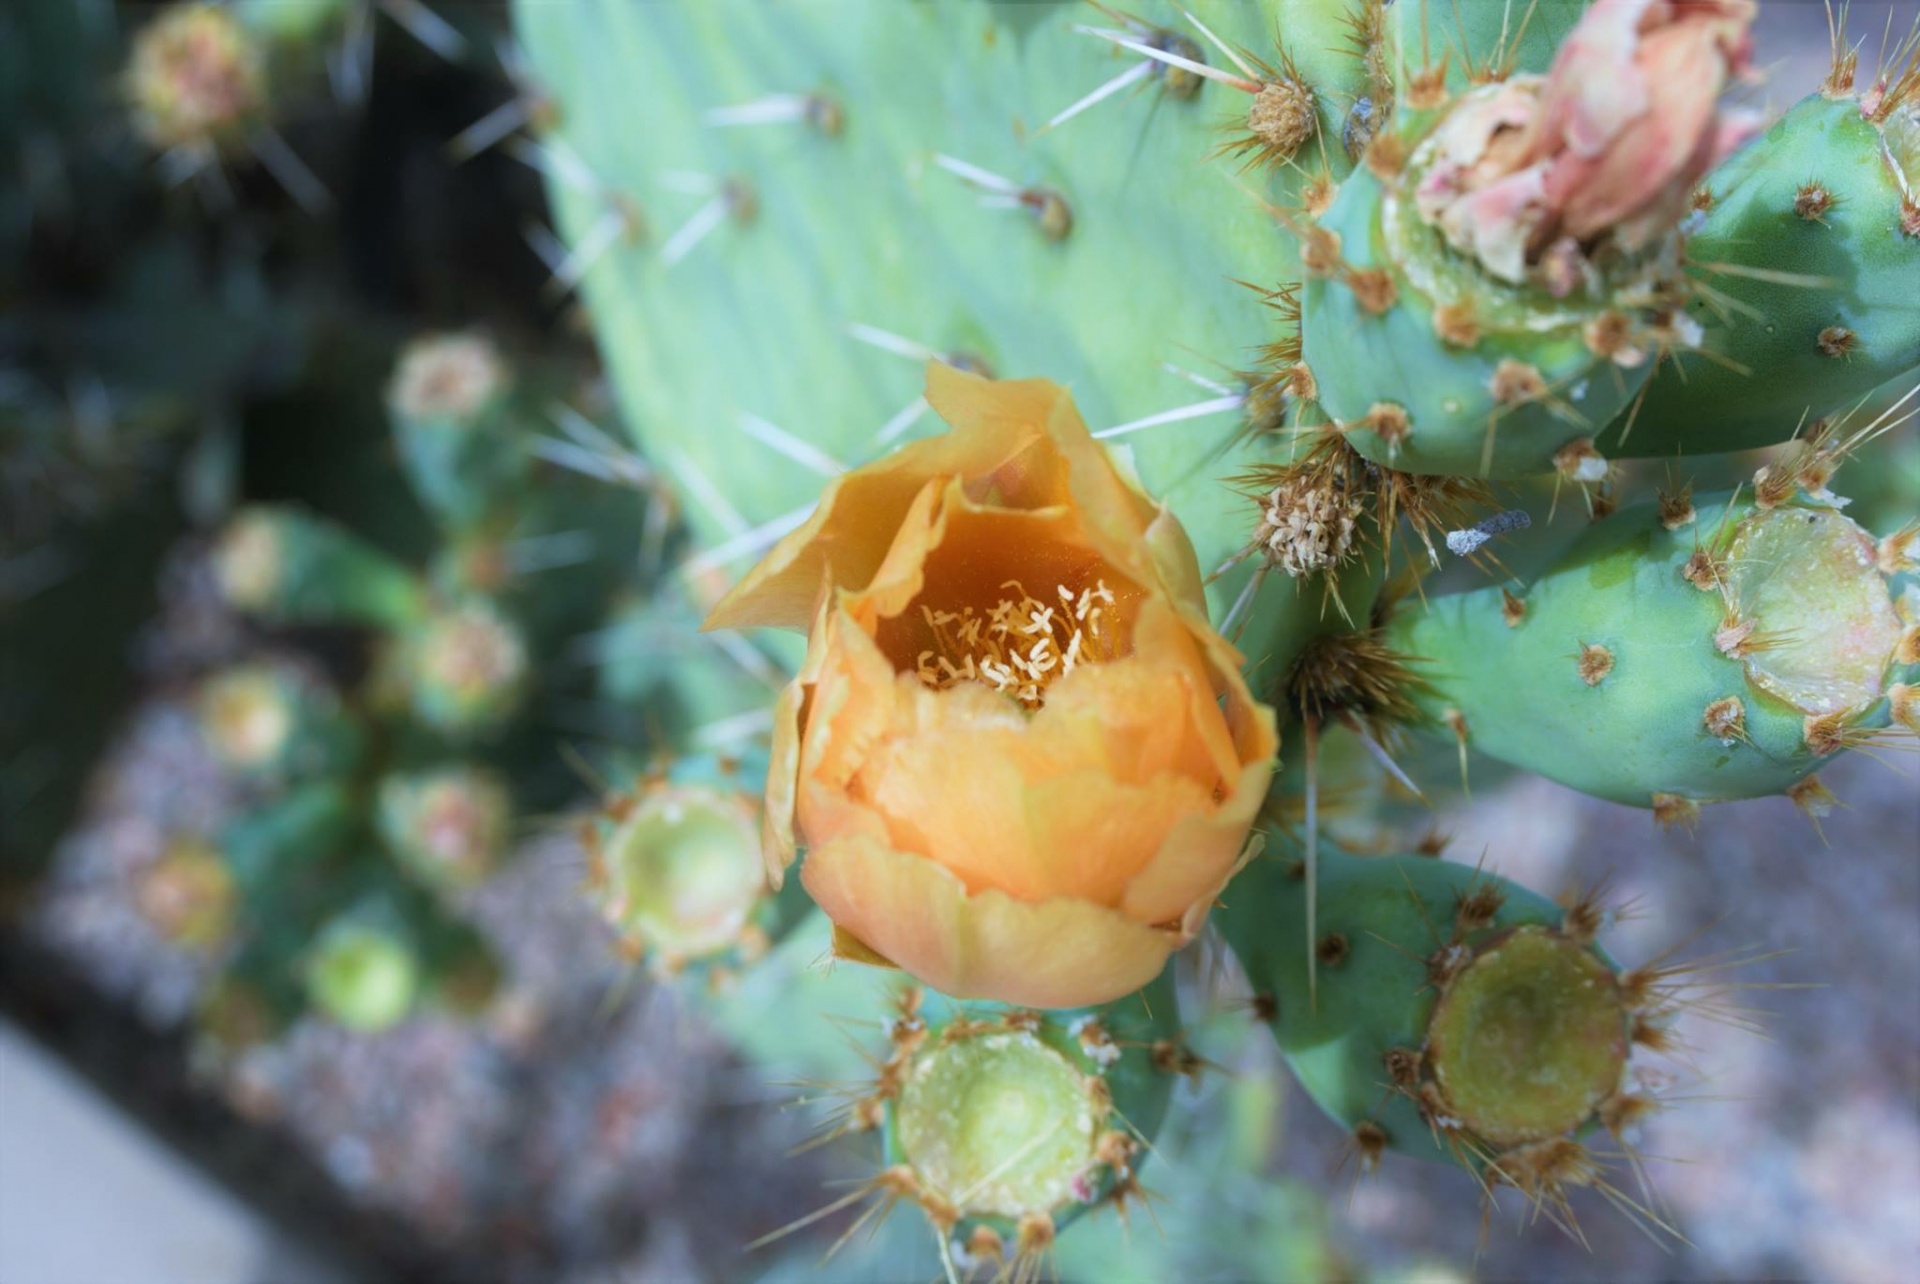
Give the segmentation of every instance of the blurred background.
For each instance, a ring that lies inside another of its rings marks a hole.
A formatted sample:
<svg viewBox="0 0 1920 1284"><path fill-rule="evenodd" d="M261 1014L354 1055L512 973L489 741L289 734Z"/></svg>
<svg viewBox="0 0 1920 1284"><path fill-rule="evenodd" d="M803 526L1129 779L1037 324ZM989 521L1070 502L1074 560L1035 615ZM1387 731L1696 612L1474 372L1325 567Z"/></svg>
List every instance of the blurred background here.
<svg viewBox="0 0 1920 1284"><path fill-rule="evenodd" d="M735 729L685 727L665 678L731 684L764 706L770 670L686 640L694 614L667 574L682 555L674 504L627 442L571 288L592 248L558 244L525 132L547 106L520 67L505 6L410 0L236 0L224 6L13 0L0 13L0 1284L134 1281L935 1279L933 1241L907 1212L823 1260L852 1217L826 1218L749 1253L746 1245L820 1208L873 1165L853 1147L794 1151L819 1123L821 1086L859 1079L878 978L814 967L826 943L803 932L733 985L656 980L626 959L591 895L581 833L611 772L638 770L663 745ZM1506 1204L1488 1218L1464 1173L1402 1161L1356 1182L1340 1131L1290 1089L1271 1043L1211 973L1185 977L1195 1045L1220 1067L1182 1088L1148 1174L1154 1215L1075 1227L1054 1263L1071 1280L1914 1279L1920 1235L1920 802L1906 758L1855 754L1823 778L1844 804L1814 829L1784 798L1711 809L1693 834L1484 764L1439 814L1453 852L1548 891L1610 875L1615 898L1646 906L1610 939L1622 959L1746 950L1749 1020L1692 1023L1692 1062L1641 1144L1680 1240L1650 1237L1601 1200L1576 1201L1585 1243ZM1825 74L1826 7L1768 0L1759 30L1770 95L1788 102ZM262 548L318 568L314 601L257 609ZM1920 448L1909 432L1867 486L1861 504L1912 502ZM1909 28L1916 5L1852 4L1855 34ZM1391 814L1412 842L1435 817L1402 801ZM1458 776L1443 755L1420 778Z"/></svg>

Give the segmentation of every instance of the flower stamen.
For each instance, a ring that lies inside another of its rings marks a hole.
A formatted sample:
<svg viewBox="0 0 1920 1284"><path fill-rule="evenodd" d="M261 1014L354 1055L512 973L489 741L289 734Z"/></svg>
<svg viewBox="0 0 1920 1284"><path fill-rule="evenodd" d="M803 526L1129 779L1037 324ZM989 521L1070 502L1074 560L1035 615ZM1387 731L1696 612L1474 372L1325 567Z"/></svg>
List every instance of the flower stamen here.
<svg viewBox="0 0 1920 1284"><path fill-rule="evenodd" d="M1012 696L1029 709L1041 707L1047 686L1079 665L1112 659L1119 649L1105 631L1105 613L1117 600L1103 579L1076 594L1067 585L1056 585L1060 606L1049 606L1034 598L1017 579L999 586L1014 593L1001 598L983 615L970 605L953 611L922 605L919 611L935 645L918 653L914 673L926 686L943 691L963 681L975 681Z"/></svg>

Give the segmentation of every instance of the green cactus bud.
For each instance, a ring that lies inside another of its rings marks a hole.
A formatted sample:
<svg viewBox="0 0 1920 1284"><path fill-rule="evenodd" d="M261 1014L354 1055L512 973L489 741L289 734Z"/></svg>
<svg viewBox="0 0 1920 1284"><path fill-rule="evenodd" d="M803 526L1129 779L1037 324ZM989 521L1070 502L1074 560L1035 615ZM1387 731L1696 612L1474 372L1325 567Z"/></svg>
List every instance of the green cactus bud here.
<svg viewBox="0 0 1920 1284"><path fill-rule="evenodd" d="M512 376L504 357L490 339L474 333L422 336L403 350L386 397L400 460L412 487L427 507L455 527L470 527L491 513L511 491L525 483L530 460L505 411Z"/></svg>
<svg viewBox="0 0 1920 1284"><path fill-rule="evenodd" d="M784 888L777 894L768 882L760 835L766 768L764 756L743 761L702 754L682 757L640 778L630 790L611 797L583 834L589 851L589 893L615 934L622 954L664 977L692 971L715 980L755 963L796 924L806 909L805 896Z"/></svg>
<svg viewBox="0 0 1920 1284"><path fill-rule="evenodd" d="M520 706L529 676L526 644L518 627L485 598L471 597L455 602L435 605L427 616L399 640L391 675L416 717L433 729L457 737L480 735L497 729Z"/></svg>
<svg viewBox="0 0 1920 1284"><path fill-rule="evenodd" d="M1095 1009L1044 1012L992 1004L962 1004L910 988L901 995L898 1017L888 1025L889 1053L870 1092L851 1101L838 1131L881 1133L884 1168L867 1189L888 1198L912 1201L926 1214L958 1269L996 1268L1022 1278L1050 1248L1057 1233L1085 1212L1138 1195L1137 1171L1165 1112L1175 1077L1194 1065L1178 1039L1172 981L1165 974L1143 992Z"/></svg>
<svg viewBox="0 0 1920 1284"><path fill-rule="evenodd" d="M1840 749L1863 742L1889 722L1891 686L1910 671L1903 657L1912 646L1901 588L1880 564L1877 542L1829 502L1764 471L1754 499L1670 497L1665 503L1634 506L1599 521L1533 582L1401 604L1387 634L1393 649L1416 660L1426 688L1414 694L1431 726L1490 756L1531 769L1588 793L1688 820L1696 803L1785 793Z"/></svg>
<svg viewBox="0 0 1920 1284"><path fill-rule="evenodd" d="M202 838L184 837L171 841L157 859L140 871L134 896L142 914L162 936L185 949L201 953L213 953L230 941L235 923L237 896L234 880L218 851Z"/></svg>
<svg viewBox="0 0 1920 1284"><path fill-rule="evenodd" d="M209 746L224 766L251 779L282 782L344 772L351 768L363 747L361 731L332 688L310 673L285 663L253 663L219 672L204 685L198 700L201 729Z"/></svg>
<svg viewBox="0 0 1920 1284"><path fill-rule="evenodd" d="M235 608L279 623L347 623L399 629L419 618L424 609L423 589L411 572L350 532L324 519L285 506L254 506L242 510L224 531L214 552L214 572L225 597Z"/></svg>
<svg viewBox="0 0 1920 1284"><path fill-rule="evenodd" d="M124 82L138 133L156 150L186 149L208 153L231 144L263 116L267 101L263 50L253 34L229 8L219 4L195 2L168 7L136 35Z"/></svg>
<svg viewBox="0 0 1920 1284"><path fill-rule="evenodd" d="M393 926L351 913L326 926L315 942L305 968L305 980L310 1003L325 1016L354 1031L370 1034L393 1026L410 1014L422 985L421 964L409 940Z"/></svg>
<svg viewBox="0 0 1920 1284"><path fill-rule="evenodd" d="M1690 273L1704 285L1688 307L1704 334L1698 355L1681 351L1653 378L1643 406L1597 439L1605 455L1657 457L1747 449L1783 442L1810 421L1845 409L1884 382L1920 367L1920 166L1892 144L1909 119L1916 87L1907 85L1907 107L1846 95L1813 94L1790 109L1772 128L1709 175L1701 192L1705 210L1686 248Z"/></svg>
<svg viewBox="0 0 1920 1284"><path fill-rule="evenodd" d="M405 869L426 886L443 892L472 887L490 876L504 853L509 836L510 800L505 784L495 774L466 764L456 763L405 774L388 775L377 789L377 822L382 837Z"/></svg>

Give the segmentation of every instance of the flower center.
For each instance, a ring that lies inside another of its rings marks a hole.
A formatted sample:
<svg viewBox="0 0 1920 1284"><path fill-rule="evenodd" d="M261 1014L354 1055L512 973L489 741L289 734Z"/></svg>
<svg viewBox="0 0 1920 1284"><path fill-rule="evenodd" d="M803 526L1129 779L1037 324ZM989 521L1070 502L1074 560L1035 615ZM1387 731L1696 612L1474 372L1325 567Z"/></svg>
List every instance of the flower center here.
<svg viewBox="0 0 1920 1284"><path fill-rule="evenodd" d="M963 681L978 682L1015 697L1030 710L1041 706L1048 685L1080 664L1109 660L1119 653L1109 615L1117 600L1103 579L1077 593L1063 583L1055 586L1055 602L1049 603L1034 598L1018 580L1008 580L1000 586L1004 594L984 615L969 604L950 611L921 604L920 612L933 645L917 654L914 673L928 686L941 691Z"/></svg>

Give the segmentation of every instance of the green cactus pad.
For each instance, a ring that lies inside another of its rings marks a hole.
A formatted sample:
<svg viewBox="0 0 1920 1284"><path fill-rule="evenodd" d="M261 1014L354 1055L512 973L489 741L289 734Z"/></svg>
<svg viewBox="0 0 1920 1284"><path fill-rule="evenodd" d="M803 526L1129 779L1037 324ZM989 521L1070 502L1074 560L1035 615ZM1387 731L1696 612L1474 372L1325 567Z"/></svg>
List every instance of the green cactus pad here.
<svg viewBox="0 0 1920 1284"><path fill-rule="evenodd" d="M1303 357L1314 376L1320 408L1346 428L1346 440L1370 460L1409 472L1512 479L1553 471L1562 450L1593 437L1631 402L1651 363L1621 364L1590 337L1596 327L1614 324L1630 332L1644 328L1649 318L1618 306L1620 295L1652 295L1665 268L1659 254L1611 268L1599 290L1584 288L1558 300L1539 287L1502 282L1456 253L1414 210L1412 195L1432 162L1427 144L1415 140L1406 166L1390 182L1359 169L1343 184L1315 230L1338 238L1317 251L1336 254L1340 264L1308 272L1301 296ZM1465 328L1450 330L1445 309L1459 312ZM1310 235L1302 253L1317 252Z"/></svg>
<svg viewBox="0 0 1920 1284"><path fill-rule="evenodd" d="M1292 1069L1320 1108L1352 1130L1361 1159L1370 1166L1384 1150L1479 1167L1516 1148L1574 1136L1593 1125L1621 1087L1633 1012L1614 981L1614 967L1564 909L1521 886L1472 867L1419 856L1358 857L1324 847L1318 855L1318 977L1311 985L1297 927L1305 921L1306 883L1283 857L1257 859L1234 883L1217 918Z"/></svg>
<svg viewBox="0 0 1920 1284"><path fill-rule="evenodd" d="M1686 247L1690 272L1705 285L1688 309L1705 331L1699 355L1681 351L1652 379L1643 406L1599 437L1597 445L1608 456L1660 457L1749 449L1787 440L1806 422L1849 408L1879 385L1920 367L1920 234L1902 230L1902 218L1915 218L1916 173L1905 172L1878 126L1863 117L1859 99L1815 94L1793 107L1774 126L1708 176L1712 204Z"/></svg>
<svg viewBox="0 0 1920 1284"><path fill-rule="evenodd" d="M1460 715L1469 747L1600 797L1648 808L1783 793L1853 737L1885 725L1903 629L1894 586L1876 564L1874 541L1837 509L1805 495L1768 509L1723 496L1695 502L1693 522L1667 530L1658 505L1633 506L1601 520L1532 584L1402 603L1388 631L1394 648L1417 659L1427 689L1415 694L1438 735L1456 736Z"/></svg>
<svg viewBox="0 0 1920 1284"><path fill-rule="evenodd" d="M1321 171L1310 155L1278 174L1208 158L1247 114L1247 94L1210 82L1186 101L1164 93L1156 77L1042 135L1039 126L1138 58L1072 29L1101 17L1083 6L966 3L765 6L711 1L637 8L622 3L520 4L515 13L536 74L560 103L561 128L542 144L581 161L603 186L549 185L565 240L578 246L609 213L608 191L642 205L655 237L608 250L581 282L616 388L646 451L684 496L698 542L739 550L727 568L736 575L757 551L744 533L783 520L796 524L835 464L858 464L881 452L880 430L915 404L923 365L854 337L876 330L1010 377L1041 375L1067 384L1094 431L1221 397L1162 368L1176 362L1233 390L1275 334L1270 309L1239 281L1269 284L1294 272L1268 203L1291 204L1287 188ZM1243 414L1228 410L1112 438L1150 492L1176 509L1209 569L1247 544L1257 514L1225 493L1220 479L1285 454L1284 439L1247 440ZM714 128L706 113L775 96L819 93L844 107L843 129L829 136L800 121ZM1191 9L1216 34L1271 62L1278 57L1270 5L1209 0ZM1291 594L1264 593L1243 638L1249 653L1264 653ZM1017 196L1053 191L1073 213L1070 233L1053 240ZM669 264L663 251L704 207L728 215L697 245ZM811 447L796 459L745 428L751 414ZM1006 177L1016 190L997 194L942 166L941 156ZM1231 602L1253 568L1245 567L1213 586L1217 606ZM1216 67L1226 58L1181 22Z"/></svg>

